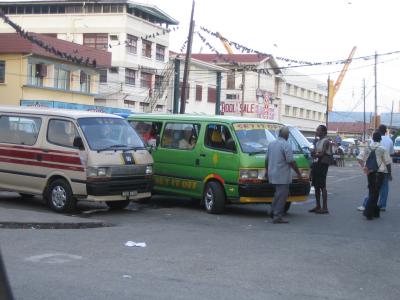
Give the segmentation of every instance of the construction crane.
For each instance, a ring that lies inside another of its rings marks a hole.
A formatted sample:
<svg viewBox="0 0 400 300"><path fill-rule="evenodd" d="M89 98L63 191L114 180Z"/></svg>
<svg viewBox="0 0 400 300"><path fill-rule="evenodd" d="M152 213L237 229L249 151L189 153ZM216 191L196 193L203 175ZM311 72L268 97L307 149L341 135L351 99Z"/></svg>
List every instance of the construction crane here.
<svg viewBox="0 0 400 300"><path fill-rule="evenodd" d="M229 55L230 55L234 54L232 48L230 46L228 41L218 32L216 34L218 38L219 38L226 50Z"/></svg>
<svg viewBox="0 0 400 300"><path fill-rule="evenodd" d="M331 112L333 108L333 101L335 96L340 88L340 87L348 69L357 48L358 47L354 46L349 56L344 65L342 70L335 83L334 82L333 80L328 80L328 97L327 108L327 112Z"/></svg>

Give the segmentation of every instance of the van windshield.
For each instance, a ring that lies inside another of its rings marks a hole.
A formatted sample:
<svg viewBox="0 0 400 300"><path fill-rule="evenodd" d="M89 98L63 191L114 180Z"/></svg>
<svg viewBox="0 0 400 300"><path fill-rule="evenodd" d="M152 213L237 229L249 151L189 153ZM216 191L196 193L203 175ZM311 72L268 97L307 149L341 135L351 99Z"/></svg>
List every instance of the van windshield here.
<svg viewBox="0 0 400 300"><path fill-rule="evenodd" d="M114 150L119 149L123 150L134 149L145 149L144 144L137 134L127 121L119 118L95 117L83 118L78 119L78 123L82 130L88 143L90 148L97 151L108 150Z"/></svg>
<svg viewBox="0 0 400 300"><path fill-rule="evenodd" d="M266 153L269 143L275 140L275 138L268 129L272 124L264 123L235 123L233 126L237 137L239 141L241 148L244 153L254 154L259 153Z"/></svg>
<svg viewBox="0 0 400 300"><path fill-rule="evenodd" d="M297 135L293 135L293 129L292 131L290 126L289 129L290 131L288 141L292 148L293 153L296 154L300 154L304 153L300 145L301 141L298 140L299 136ZM272 134L277 138L279 134L279 128L281 127L277 127L277 128L269 130L271 134Z"/></svg>

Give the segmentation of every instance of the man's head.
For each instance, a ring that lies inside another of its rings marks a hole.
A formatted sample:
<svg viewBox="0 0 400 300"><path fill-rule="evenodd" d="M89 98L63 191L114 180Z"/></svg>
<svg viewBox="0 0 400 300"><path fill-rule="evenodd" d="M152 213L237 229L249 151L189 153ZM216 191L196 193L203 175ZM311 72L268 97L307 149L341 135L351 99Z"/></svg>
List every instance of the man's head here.
<svg viewBox="0 0 400 300"><path fill-rule="evenodd" d="M382 136L380 132L381 131L376 131L373 133L373 137L372 138L374 142L379 142L377 143L381 142L382 138Z"/></svg>
<svg viewBox="0 0 400 300"><path fill-rule="evenodd" d="M378 131L382 134L380 135L386 135L387 130L387 126L383 124L382 124L378 127Z"/></svg>
<svg viewBox="0 0 400 300"><path fill-rule="evenodd" d="M324 125L319 125L316 130L316 136L321 138L326 136L327 134L327 127Z"/></svg>
<svg viewBox="0 0 400 300"><path fill-rule="evenodd" d="M279 133L279 137L284 138L282 139L288 140L289 136L289 128L286 126L282 126L284 127L280 128Z"/></svg>

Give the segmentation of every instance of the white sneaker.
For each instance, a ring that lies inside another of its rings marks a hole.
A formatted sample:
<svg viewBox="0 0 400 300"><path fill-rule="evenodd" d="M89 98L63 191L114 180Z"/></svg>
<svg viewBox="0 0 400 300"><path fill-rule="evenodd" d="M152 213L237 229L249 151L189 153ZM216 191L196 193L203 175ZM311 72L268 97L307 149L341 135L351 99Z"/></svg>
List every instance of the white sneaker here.
<svg viewBox="0 0 400 300"><path fill-rule="evenodd" d="M365 207L364 206L361 206L357 207L357 210L360 211L364 211L365 209Z"/></svg>

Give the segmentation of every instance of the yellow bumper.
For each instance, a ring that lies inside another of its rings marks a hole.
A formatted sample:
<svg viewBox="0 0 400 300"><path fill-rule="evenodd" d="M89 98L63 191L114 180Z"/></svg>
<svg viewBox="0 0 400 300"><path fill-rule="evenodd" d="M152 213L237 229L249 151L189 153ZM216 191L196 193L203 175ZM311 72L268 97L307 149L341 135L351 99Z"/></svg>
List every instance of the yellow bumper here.
<svg viewBox="0 0 400 300"><path fill-rule="evenodd" d="M271 203L273 199L273 197L240 197L240 203ZM291 196L288 198L288 202L303 202L307 200L308 199L308 195L303 195L305 196Z"/></svg>

